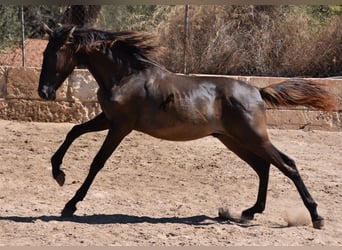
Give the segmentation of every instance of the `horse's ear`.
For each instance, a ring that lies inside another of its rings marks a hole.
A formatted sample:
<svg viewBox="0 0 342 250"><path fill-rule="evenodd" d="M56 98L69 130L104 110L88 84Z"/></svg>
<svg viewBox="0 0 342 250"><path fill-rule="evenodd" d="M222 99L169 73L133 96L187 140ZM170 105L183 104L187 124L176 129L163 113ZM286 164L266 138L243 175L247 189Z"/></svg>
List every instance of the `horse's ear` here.
<svg viewBox="0 0 342 250"><path fill-rule="evenodd" d="M76 28L76 26L73 26L70 30L68 36L69 38L73 36L72 35L74 32Z"/></svg>
<svg viewBox="0 0 342 250"><path fill-rule="evenodd" d="M52 35L53 31L53 30L49 28L47 24L43 23L42 26L42 30L50 36Z"/></svg>
<svg viewBox="0 0 342 250"><path fill-rule="evenodd" d="M66 29L62 35L61 36L61 42L65 44L66 43L68 42L69 38L73 38L72 37L74 30L75 32L76 26L71 26L67 28Z"/></svg>

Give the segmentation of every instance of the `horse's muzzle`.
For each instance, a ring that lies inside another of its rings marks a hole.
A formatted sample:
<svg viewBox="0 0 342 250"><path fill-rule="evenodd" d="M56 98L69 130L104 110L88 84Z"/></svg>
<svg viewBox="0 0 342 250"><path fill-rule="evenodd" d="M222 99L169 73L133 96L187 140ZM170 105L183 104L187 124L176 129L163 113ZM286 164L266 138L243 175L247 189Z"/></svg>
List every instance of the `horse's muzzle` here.
<svg viewBox="0 0 342 250"><path fill-rule="evenodd" d="M55 90L51 87L43 86L38 89L38 93L41 98L47 100L55 100L56 98L56 94Z"/></svg>

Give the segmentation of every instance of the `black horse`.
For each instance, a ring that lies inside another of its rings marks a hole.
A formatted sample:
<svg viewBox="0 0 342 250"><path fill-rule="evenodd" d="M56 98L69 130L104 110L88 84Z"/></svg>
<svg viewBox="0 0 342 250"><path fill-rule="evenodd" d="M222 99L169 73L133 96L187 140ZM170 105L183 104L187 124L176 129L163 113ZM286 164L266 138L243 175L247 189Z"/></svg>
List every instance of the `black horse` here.
<svg viewBox="0 0 342 250"><path fill-rule="evenodd" d="M322 228L324 219L317 213L317 205L305 186L293 160L273 146L268 137L266 127L265 102L271 105L305 105L324 110L336 109L336 99L317 84L301 79L294 79L259 89L244 82L223 77L203 77L174 74L150 59L148 55L156 50L153 38L144 33L130 32L112 32L63 26L53 31L45 26L46 31L50 37L44 56L38 91L41 98L53 101L56 97L56 91L77 65L85 65L99 84L98 99L103 112L90 121L73 127L60 147L51 159L53 176L60 185L64 185L65 175L60 168L64 156L69 147L76 138L85 133L109 129L108 133L102 146L91 164L88 176L74 196L65 206L61 216L71 216L76 210L76 204L84 198L96 175L119 144L133 129L161 139L177 141L192 140L207 136L214 136L255 170L260 180L256 204L243 212L242 217L252 219L255 213L262 213L265 207L270 164L272 164L293 181L305 205L309 209L314 228Z"/></svg>

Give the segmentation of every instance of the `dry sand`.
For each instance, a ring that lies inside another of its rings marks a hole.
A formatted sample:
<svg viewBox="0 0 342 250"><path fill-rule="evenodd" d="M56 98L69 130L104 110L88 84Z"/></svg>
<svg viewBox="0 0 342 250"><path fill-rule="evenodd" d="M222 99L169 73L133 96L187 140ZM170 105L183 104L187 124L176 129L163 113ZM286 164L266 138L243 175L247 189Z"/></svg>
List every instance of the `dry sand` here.
<svg viewBox="0 0 342 250"><path fill-rule="evenodd" d="M66 173L66 184L60 188L51 176L50 158L73 125L69 123L34 123L0 120L0 245L20 246L25 245L37 246L48 245L106 245L150 246L155 245L207 245L211 246L242 245L280 245L284 246L311 245L342 245L342 155L342 132L287 130L269 130L272 141L278 148L295 160L306 185L318 204L318 211L325 219L325 227L321 230L314 229L310 222L309 216L293 184L273 166L271 170L267 204L263 214L257 215L255 219L245 224L230 222L222 223L216 219L219 208L227 208L232 216L239 216L241 211L253 205L256 198L258 179L252 169L238 158L215 139L210 137L188 142L170 142L156 139L140 133L134 132L127 137L107 162L104 168L98 175L84 200L78 204L78 209L72 219L60 219L60 211L83 182L93 158L103 141L105 133L101 132L84 135L74 143L64 159L63 168Z"/></svg>

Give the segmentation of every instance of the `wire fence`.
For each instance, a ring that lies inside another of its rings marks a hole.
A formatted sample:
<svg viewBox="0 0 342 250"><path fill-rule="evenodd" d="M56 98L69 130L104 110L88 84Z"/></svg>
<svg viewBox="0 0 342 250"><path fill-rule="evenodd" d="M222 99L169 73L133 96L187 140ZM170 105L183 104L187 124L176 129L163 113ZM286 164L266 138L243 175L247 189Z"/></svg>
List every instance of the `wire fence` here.
<svg viewBox="0 0 342 250"><path fill-rule="evenodd" d="M41 67L42 61L42 52L46 46L48 37L42 29L42 24L46 23L50 28L55 28L64 24L70 24L108 30L118 31L125 30L146 31L156 34L165 52L157 60L173 72L236 75L329 77L340 76L342 72L341 42L342 38L342 6L324 6L318 8L314 6L268 6L194 5L42 5L0 5L0 65L32 67Z"/></svg>
<svg viewBox="0 0 342 250"><path fill-rule="evenodd" d="M144 5L137 6L115 5L65 5L47 6L43 5L39 6L9 6L0 5L0 15L2 14L2 18L0 17L0 31L3 35L0 39L0 65L5 65L29 67L39 67L41 64L43 50L47 42L47 36L42 29L42 24L45 23L52 28L60 26L64 24L70 24L84 27L95 28L118 31L123 30L142 30L147 31L153 29L158 25L160 21L165 20L168 6ZM186 54L185 49L188 31L188 8L186 8L184 22L184 49L184 56L184 71L186 71L186 65L185 60Z"/></svg>

